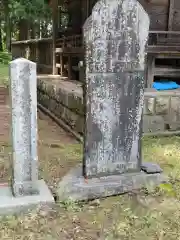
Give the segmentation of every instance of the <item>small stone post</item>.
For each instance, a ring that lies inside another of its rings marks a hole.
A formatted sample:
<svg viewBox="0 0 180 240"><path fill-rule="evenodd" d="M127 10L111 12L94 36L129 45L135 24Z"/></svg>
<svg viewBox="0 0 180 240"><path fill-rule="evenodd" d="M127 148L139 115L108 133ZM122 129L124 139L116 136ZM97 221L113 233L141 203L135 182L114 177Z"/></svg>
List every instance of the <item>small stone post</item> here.
<svg viewBox="0 0 180 240"><path fill-rule="evenodd" d="M36 64L26 59L20 58L15 60L10 63L10 80L11 96L12 118L12 135L13 157L14 172L13 181L13 190L14 196L23 196L30 195L38 193L37 187L38 175L37 160L38 162L37 151L37 83L36 68Z"/></svg>
<svg viewBox="0 0 180 240"><path fill-rule="evenodd" d="M36 64L26 59L20 58L10 62L10 93L12 120L12 138L13 160L13 167L12 185L5 183L0 186L0 215L16 214L28 211L38 206L48 205L53 207L54 203L54 199L51 192L43 179L38 180L38 168L37 163L38 159L37 150L37 87Z"/></svg>

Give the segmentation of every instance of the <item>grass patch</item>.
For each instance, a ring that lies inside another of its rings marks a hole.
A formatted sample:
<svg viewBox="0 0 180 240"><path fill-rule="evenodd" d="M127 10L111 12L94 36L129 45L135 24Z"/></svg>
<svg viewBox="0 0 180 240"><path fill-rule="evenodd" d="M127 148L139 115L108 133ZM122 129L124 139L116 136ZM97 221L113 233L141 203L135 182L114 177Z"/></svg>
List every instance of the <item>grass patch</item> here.
<svg viewBox="0 0 180 240"><path fill-rule="evenodd" d="M8 83L9 70L9 66L8 65L12 58L11 54L10 54L7 52L0 52L0 85L6 85L7 87Z"/></svg>
<svg viewBox="0 0 180 240"><path fill-rule="evenodd" d="M180 173L180 153L179 149L180 143L180 137L176 136L172 137L156 138L144 138L143 141L143 158L145 161L149 161L158 163L163 169L165 173L172 177L174 180L179 179Z"/></svg>
<svg viewBox="0 0 180 240"><path fill-rule="evenodd" d="M153 239L164 240L171 240L180 239L180 188L180 153L179 149L180 141L180 137L174 136L175 137L153 138L143 138L143 160L148 161L156 162L160 165L171 180L169 184L161 184L158 188L138 192L124 196L117 197L115 201L119 205L116 209L117 213L117 217L112 225L112 229L109 232L106 237L107 240L116 239L127 239L141 240L145 239L149 240Z"/></svg>
<svg viewBox="0 0 180 240"><path fill-rule="evenodd" d="M7 64L5 65L9 64L9 63L12 59L12 55L10 53L6 52L0 52L0 63Z"/></svg>

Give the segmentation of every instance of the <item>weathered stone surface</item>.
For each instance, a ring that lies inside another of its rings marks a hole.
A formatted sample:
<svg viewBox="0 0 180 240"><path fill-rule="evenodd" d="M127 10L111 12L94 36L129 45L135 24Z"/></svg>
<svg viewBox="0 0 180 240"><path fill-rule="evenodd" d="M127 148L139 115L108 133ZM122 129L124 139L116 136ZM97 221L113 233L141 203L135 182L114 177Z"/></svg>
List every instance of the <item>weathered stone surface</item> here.
<svg viewBox="0 0 180 240"><path fill-rule="evenodd" d="M156 113L159 114L163 115L167 115L169 110L168 107L169 97L167 96L161 97L163 96L158 96L160 97L156 98ZM180 113L179 101L180 99L179 97L171 97L171 106L172 114L175 115L178 113ZM148 102L148 106L150 113L152 113L153 105L153 100L154 100L153 98L149 98Z"/></svg>
<svg viewBox="0 0 180 240"><path fill-rule="evenodd" d="M141 143L141 120L143 105L144 77L144 70L145 48L148 35L149 25L149 17L137 0L100 0L93 9L92 14L86 22L84 26L84 35L86 47L86 83L87 87L86 98L86 123L84 167L84 175L89 177L98 176L104 176L132 171L139 171L141 160Z"/></svg>
<svg viewBox="0 0 180 240"><path fill-rule="evenodd" d="M142 162L141 168L142 170L149 174L158 173L164 172L163 171L158 164L146 162L144 162L143 164Z"/></svg>
<svg viewBox="0 0 180 240"><path fill-rule="evenodd" d="M13 166L12 186L6 183L0 186L0 214L3 215L27 212L32 209L44 205L48 205L52 207L54 203L54 198L43 180L38 180L38 169L37 162L38 158L37 153L37 103L36 64L28 60L20 58L15 60L10 63L10 90L11 94L12 128Z"/></svg>
<svg viewBox="0 0 180 240"><path fill-rule="evenodd" d="M61 103L62 105L67 106L68 106L68 95L66 91L64 89L60 88L57 90L57 92L56 96L55 96L57 101Z"/></svg>
<svg viewBox="0 0 180 240"><path fill-rule="evenodd" d="M145 108L144 110L144 114L148 114L148 116L145 116L143 126L144 124L144 132L146 132L148 123L152 122L153 127L153 132L157 131L156 129L155 122L157 120L153 121L153 123L151 119L162 119L161 122L162 128L165 123L168 124L169 124L169 129L172 130L179 130L180 128L180 111L179 102L180 98L178 97L172 96L174 95L170 92L168 93L172 95L171 97L167 96L160 96L156 98L156 114L154 115L153 110L153 106L154 98L149 98L147 101L147 107L148 113L145 113ZM160 121L158 121L157 128L159 127ZM171 105L171 107L169 107L169 106L169 101ZM153 115L153 116L149 116L149 114Z"/></svg>
<svg viewBox="0 0 180 240"><path fill-rule="evenodd" d="M38 82L38 92L40 95L44 94L48 96L49 96L50 99L53 99L57 101L57 103L58 103L66 108L67 108L80 115L84 115L84 113L83 100L81 94L80 96L76 94L77 93L71 90L73 89L68 89L64 83L64 82L59 80L59 82L51 79L46 80L42 79L39 79Z"/></svg>
<svg viewBox="0 0 180 240"><path fill-rule="evenodd" d="M38 84L38 102L42 104L45 108L46 107L59 118L64 118L64 109L66 108L71 109L71 108L76 110L77 111L78 119L75 124L74 129L78 132L83 133L84 125L83 120L84 122L84 116L83 118L84 113L83 96L77 96L76 93L72 93L71 91L66 91L67 96L68 94L68 99L67 106L62 106L60 102L58 100L57 102L58 96L58 90L54 93L55 95L56 96L52 95L50 97L51 100L49 102L49 98L45 95L48 95L44 89L43 79L39 82L42 84ZM162 112L158 113L162 115L161 116L155 115L156 116L146 115L144 113L143 120L143 133L155 132L160 131L164 131L164 121L168 119L165 115L164 117ZM170 127L172 130L176 130L180 129L180 123L176 121L180 115L178 110L179 102L174 100L171 102L173 103L172 116ZM158 105L163 107L164 109L168 109L168 103L161 98L158 101ZM152 105L151 101L149 101L148 108L149 108L149 112L147 113L152 113ZM63 88L63 86L58 84L57 83L56 88ZM50 79L49 78L49 84L52 84ZM64 120L67 122L65 118ZM74 85L76 86L75 82ZM70 113L73 114L73 112ZM71 96L73 95L74 97ZM57 100L52 100L55 99Z"/></svg>
<svg viewBox="0 0 180 240"><path fill-rule="evenodd" d="M149 115L144 115L143 118L143 131L144 133L155 132L161 132L165 130L165 125L164 120L162 116L156 116L158 115L153 116Z"/></svg>
<svg viewBox="0 0 180 240"><path fill-rule="evenodd" d="M41 104L49 110L56 116L61 119L62 119L72 128L76 131L80 133L83 133L84 125L84 111L83 100L81 96L77 95L69 89L69 91L62 86L64 85L60 83L62 82L53 81L52 79L47 80L43 80L39 79L38 90L38 100L40 104Z"/></svg>
<svg viewBox="0 0 180 240"><path fill-rule="evenodd" d="M86 83L87 87L86 98L86 107L85 140L83 170L84 177L82 174L82 165L65 176L60 182L57 190L57 194L60 201L67 200L69 197L74 200L86 200L115 195L127 192L154 184L155 185L167 180L163 175L158 173L148 174L141 170L141 168L147 171L154 171L150 165L141 165L141 139L143 106L144 88L144 63L146 39L148 35L149 19L139 3L135 0L100 0L95 6L93 10L92 15L85 24L84 31L86 46Z"/></svg>
<svg viewBox="0 0 180 240"><path fill-rule="evenodd" d="M70 126L74 129L76 124L77 118L78 120L78 115L69 110L70 109L65 108L64 118L66 119L67 123L69 123Z"/></svg>
<svg viewBox="0 0 180 240"><path fill-rule="evenodd" d="M69 108L72 109L80 115L84 116L85 112L84 114L84 109L83 98L75 95L75 94L72 93L74 92L70 92L69 94L68 92L68 103L67 103Z"/></svg>
<svg viewBox="0 0 180 240"><path fill-rule="evenodd" d="M75 130L79 133L83 135L84 131L84 118L81 116L79 116L76 123L75 128Z"/></svg>
<svg viewBox="0 0 180 240"><path fill-rule="evenodd" d="M20 214L24 213L25 214L30 213L28 212L35 209L38 207L47 206L51 207L51 208L55 206L54 198L53 197L45 182L43 180L39 180L38 182L37 180L37 187L39 194L35 195L31 195L21 196L17 197L13 196L11 189L9 186L1 186L0 189L0 215L5 215Z"/></svg>
<svg viewBox="0 0 180 240"><path fill-rule="evenodd" d="M38 179L38 174L37 163L38 159L37 152L37 103L36 64L28 60L19 58L15 60L10 63L10 80L11 96L12 118L12 135L13 157L14 167L13 189L15 196L27 195L31 195L34 193L38 193L38 191L36 183Z"/></svg>
<svg viewBox="0 0 180 240"><path fill-rule="evenodd" d="M161 183L168 181L168 178L163 175L158 173L154 174L147 174L142 171L138 173L129 173L104 177L99 178L95 177L94 178L85 180L82 174L82 166L79 166L64 177L59 184L57 191L57 196L60 201L65 201L70 198L75 201L80 200L90 200L98 198L110 196L130 192L134 190L140 189L141 187L156 186Z"/></svg>

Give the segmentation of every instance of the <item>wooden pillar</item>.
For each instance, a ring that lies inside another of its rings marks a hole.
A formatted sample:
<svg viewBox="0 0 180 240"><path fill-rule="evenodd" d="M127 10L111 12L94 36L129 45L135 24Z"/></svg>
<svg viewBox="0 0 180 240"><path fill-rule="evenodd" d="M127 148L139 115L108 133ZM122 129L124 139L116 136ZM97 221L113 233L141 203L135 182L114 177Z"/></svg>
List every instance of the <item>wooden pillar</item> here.
<svg viewBox="0 0 180 240"><path fill-rule="evenodd" d="M53 64L53 69L52 73L53 75L57 75L58 71L57 73L56 62L56 42L58 27L58 0L53 0L51 1L53 13L53 27L52 42L52 52L53 56L52 60Z"/></svg>
<svg viewBox="0 0 180 240"><path fill-rule="evenodd" d="M169 9L168 24L168 31L172 31L173 29L173 24L174 10L174 0L169 0Z"/></svg>
<svg viewBox="0 0 180 240"><path fill-rule="evenodd" d="M90 8L89 10L90 4L90 0L86 0L86 18L90 17L89 16L89 12Z"/></svg>
<svg viewBox="0 0 180 240"><path fill-rule="evenodd" d="M151 55L149 55L147 61L147 88L152 88L152 84L154 79L154 75L155 61L155 56Z"/></svg>
<svg viewBox="0 0 180 240"><path fill-rule="evenodd" d="M89 5L89 0L81 0L81 5L82 19L82 26L88 17L89 11L88 9L90 8L88 7Z"/></svg>
<svg viewBox="0 0 180 240"><path fill-rule="evenodd" d="M82 21L82 11L80 11L81 7L81 3L80 0L72 0L74 1L70 1L68 5L69 22L69 26L71 30L71 34L79 34L81 33ZM76 13L79 12L78 14Z"/></svg>

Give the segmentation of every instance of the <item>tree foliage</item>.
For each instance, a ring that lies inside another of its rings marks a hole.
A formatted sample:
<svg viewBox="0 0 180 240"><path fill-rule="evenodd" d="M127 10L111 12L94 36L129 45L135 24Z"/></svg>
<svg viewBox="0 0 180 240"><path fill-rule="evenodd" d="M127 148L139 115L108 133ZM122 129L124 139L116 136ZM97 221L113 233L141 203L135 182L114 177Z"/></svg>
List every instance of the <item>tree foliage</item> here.
<svg viewBox="0 0 180 240"><path fill-rule="evenodd" d="M5 47L9 49L10 43L10 39L13 38L17 39L18 37L16 36L20 36L19 32L27 32L25 31L35 32L35 34L42 29L45 29L46 27L51 21L52 14L51 13L51 8L48 6L47 1L43 0L0 0L0 8L1 12L0 19L0 25L1 29L0 37L1 35L0 42L0 49L3 42L7 46Z"/></svg>
<svg viewBox="0 0 180 240"><path fill-rule="evenodd" d="M44 0L9 0L9 2L8 6L9 6L11 17L18 19L26 19L32 21L37 20L48 19L46 18L50 17L50 8ZM8 1L8 0L2 0L4 1Z"/></svg>

